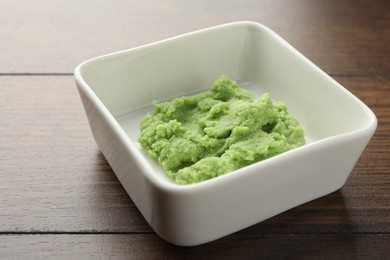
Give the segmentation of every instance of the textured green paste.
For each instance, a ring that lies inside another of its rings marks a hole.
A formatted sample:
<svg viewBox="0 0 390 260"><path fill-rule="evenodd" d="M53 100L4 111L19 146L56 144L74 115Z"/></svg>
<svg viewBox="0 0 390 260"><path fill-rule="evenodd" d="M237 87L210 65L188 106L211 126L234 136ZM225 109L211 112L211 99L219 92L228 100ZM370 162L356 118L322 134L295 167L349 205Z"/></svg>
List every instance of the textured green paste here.
<svg viewBox="0 0 390 260"><path fill-rule="evenodd" d="M139 138L139 142L148 155L159 162L169 177L179 184L191 184L206 180L229 172L303 145L305 141L303 131L297 120L288 114L286 105L281 102L273 103L267 92L257 99L249 92L239 87L237 83L222 75L214 84L210 90L192 96L176 98L169 102L153 103L155 110L153 114L147 114L141 122L141 134Z"/></svg>

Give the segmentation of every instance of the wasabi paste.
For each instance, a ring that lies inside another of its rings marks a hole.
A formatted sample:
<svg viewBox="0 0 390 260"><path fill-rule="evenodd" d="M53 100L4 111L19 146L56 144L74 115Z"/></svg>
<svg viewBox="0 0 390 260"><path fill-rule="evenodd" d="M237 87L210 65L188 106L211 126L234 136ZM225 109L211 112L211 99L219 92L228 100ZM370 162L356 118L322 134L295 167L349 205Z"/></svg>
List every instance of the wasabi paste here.
<svg viewBox="0 0 390 260"><path fill-rule="evenodd" d="M168 176L178 184L192 184L213 178L303 145L305 142L303 130L298 121L288 114L286 105L281 102L273 103L267 92L257 99L254 95L240 87L226 76L222 76L215 82L210 90L195 95L176 98L171 101L161 103L153 102L155 110L153 114L147 114L141 122L141 134L139 138L139 143L149 156L158 161Z"/></svg>

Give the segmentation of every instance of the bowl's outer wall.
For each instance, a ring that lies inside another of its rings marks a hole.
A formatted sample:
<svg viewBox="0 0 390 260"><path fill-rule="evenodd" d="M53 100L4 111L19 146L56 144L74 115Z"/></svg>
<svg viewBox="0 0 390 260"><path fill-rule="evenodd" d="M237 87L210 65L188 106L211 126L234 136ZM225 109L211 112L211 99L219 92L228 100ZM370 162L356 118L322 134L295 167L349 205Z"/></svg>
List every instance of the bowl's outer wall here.
<svg viewBox="0 0 390 260"><path fill-rule="evenodd" d="M187 186L178 186L156 176L141 155L139 150L117 121L113 112L101 96L113 90L115 86L97 93L91 85L96 81L85 81L79 67L75 74L77 85L95 141L125 189L147 221L160 236L174 244L188 246L202 244L232 233L271 217L291 208L339 189L345 182L352 169L376 128L376 118L369 120L369 113L362 108L358 112L368 118L358 124L366 123L367 127L347 133L316 141L294 150L206 182ZM240 26L253 28L253 24L240 23ZM86 63L85 66L95 66L98 61ZM94 76L90 69L88 77ZM220 27L225 31L230 27ZM212 80L208 77L204 82ZM238 29L235 24L232 29ZM210 73L207 77L215 76ZM344 95L351 95L340 91Z"/></svg>

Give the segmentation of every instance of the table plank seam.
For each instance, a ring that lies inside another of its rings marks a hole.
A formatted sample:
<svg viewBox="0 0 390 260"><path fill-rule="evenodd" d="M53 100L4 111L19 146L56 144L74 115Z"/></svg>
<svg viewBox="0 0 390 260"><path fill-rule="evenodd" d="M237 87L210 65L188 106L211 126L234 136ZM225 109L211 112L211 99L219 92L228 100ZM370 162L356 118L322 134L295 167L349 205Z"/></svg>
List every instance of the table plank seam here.
<svg viewBox="0 0 390 260"><path fill-rule="evenodd" d="M1 73L0 71L0 76L72 76L75 74L72 72L47 72L49 73L43 72L36 72L32 73L26 72L6 73ZM327 73L329 76L334 77L344 77L348 78L359 77L386 78L390 77L389 73L378 74L362 73Z"/></svg>
<svg viewBox="0 0 390 260"><path fill-rule="evenodd" d="M110 235L135 235L156 234L155 232L149 231L142 231L138 232L134 231L130 232L106 231L98 232L100 231L90 231L92 232L84 231L68 231L70 232L64 231L30 231L32 232L26 231L11 231L9 232L0 232L0 236L5 235L99 235L103 234Z"/></svg>
<svg viewBox="0 0 390 260"><path fill-rule="evenodd" d="M9 235L148 235L146 234L154 235L158 235L152 231L142 231L138 232L132 231L133 232L103 231L101 232L97 231L93 231L89 232L83 231L34 231L30 232L26 231L13 231L9 232L0 232L0 236ZM390 232L374 232L376 231L368 232L317 232L287 232L286 233L280 232L238 232L231 235L390 235Z"/></svg>
<svg viewBox="0 0 390 260"><path fill-rule="evenodd" d="M35 73L22 72L18 73L0 73L0 76L72 76L75 74L73 73L64 73L60 72L48 73Z"/></svg>

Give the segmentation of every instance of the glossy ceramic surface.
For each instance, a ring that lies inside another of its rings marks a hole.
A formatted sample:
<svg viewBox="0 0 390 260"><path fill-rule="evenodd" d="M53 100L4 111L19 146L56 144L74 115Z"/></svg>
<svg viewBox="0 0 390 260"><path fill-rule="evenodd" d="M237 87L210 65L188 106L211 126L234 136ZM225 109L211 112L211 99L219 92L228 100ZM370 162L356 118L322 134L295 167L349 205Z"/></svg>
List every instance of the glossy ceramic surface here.
<svg viewBox="0 0 390 260"><path fill-rule="evenodd" d="M164 239L174 244L189 246L208 242L250 226L301 204L330 193L342 187L362 152L376 129L377 121L372 111L357 98L312 63L267 27L253 22L238 22L202 30L144 46L96 58L85 62L76 68L75 77L82 101L96 142L120 181L151 227ZM304 129L307 142L304 146L205 182L184 186L177 185L167 178L159 165L144 154L137 141L140 121L147 112L152 111L151 101L157 100L161 101L207 89L221 75L226 75L235 80L243 87L258 95L268 91L274 101L285 101L292 115L299 120Z"/></svg>

